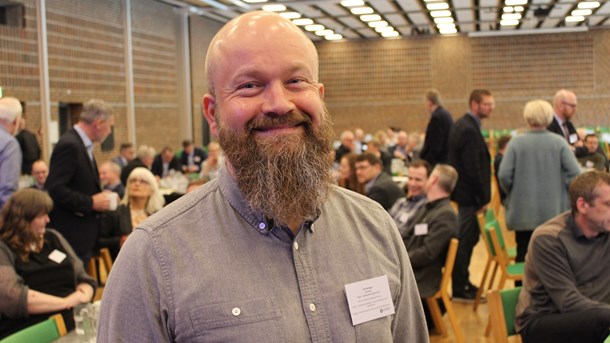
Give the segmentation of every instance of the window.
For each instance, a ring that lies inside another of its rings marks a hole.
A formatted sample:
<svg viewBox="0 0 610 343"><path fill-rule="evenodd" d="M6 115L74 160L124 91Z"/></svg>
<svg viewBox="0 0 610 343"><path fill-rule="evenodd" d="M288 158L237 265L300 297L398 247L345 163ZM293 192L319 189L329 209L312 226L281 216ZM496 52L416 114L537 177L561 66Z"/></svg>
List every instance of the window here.
<svg viewBox="0 0 610 343"><path fill-rule="evenodd" d="M22 28L26 27L25 26L25 9L22 4L9 2L8 3L2 2L0 5L0 25Z"/></svg>

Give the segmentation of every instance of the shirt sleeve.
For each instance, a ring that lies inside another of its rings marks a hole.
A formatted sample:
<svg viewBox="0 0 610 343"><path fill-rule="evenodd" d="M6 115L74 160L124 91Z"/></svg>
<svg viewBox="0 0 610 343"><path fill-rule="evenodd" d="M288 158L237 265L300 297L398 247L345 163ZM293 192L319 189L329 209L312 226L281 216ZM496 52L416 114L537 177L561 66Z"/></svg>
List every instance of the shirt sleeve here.
<svg viewBox="0 0 610 343"><path fill-rule="evenodd" d="M166 292L167 287L164 281L162 269L157 255L148 232L138 229L130 235L116 260L104 291L104 301L102 302L97 341L102 342L169 342L173 341L170 322L170 310L168 306L168 296Z"/></svg>
<svg viewBox="0 0 610 343"><path fill-rule="evenodd" d="M509 143L500 165L499 171L496 171L498 175L498 179L501 187L507 194L511 192L514 177L515 173L515 165L516 153Z"/></svg>
<svg viewBox="0 0 610 343"><path fill-rule="evenodd" d="M601 308L610 309L610 305L592 300L584 296L579 290L570 265L567 259L568 253L562 245L554 237L547 235L540 235L534 240L530 246L530 252L532 256L531 262L536 274L544 288L561 313L568 312L574 312L597 308Z"/></svg>
<svg viewBox="0 0 610 343"><path fill-rule="evenodd" d="M5 316L9 318L25 318L28 316L27 309L27 298L28 286L24 284L23 280L16 272L14 266L16 256L10 250L3 242L0 242L0 318Z"/></svg>
<svg viewBox="0 0 610 343"><path fill-rule="evenodd" d="M19 179L22 161L22 156L18 142L11 138L6 144L4 148L0 147L0 173L0 209L11 195L16 192L19 186Z"/></svg>

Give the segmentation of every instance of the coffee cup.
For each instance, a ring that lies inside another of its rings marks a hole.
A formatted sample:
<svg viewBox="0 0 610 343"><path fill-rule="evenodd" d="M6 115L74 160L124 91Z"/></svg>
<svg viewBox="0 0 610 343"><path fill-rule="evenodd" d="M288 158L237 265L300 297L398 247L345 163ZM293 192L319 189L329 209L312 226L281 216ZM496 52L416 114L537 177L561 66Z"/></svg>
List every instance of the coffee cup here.
<svg viewBox="0 0 610 343"><path fill-rule="evenodd" d="M119 198L118 193L114 192L105 192L106 196L109 201L109 210L112 211L116 210L118 205L118 202Z"/></svg>

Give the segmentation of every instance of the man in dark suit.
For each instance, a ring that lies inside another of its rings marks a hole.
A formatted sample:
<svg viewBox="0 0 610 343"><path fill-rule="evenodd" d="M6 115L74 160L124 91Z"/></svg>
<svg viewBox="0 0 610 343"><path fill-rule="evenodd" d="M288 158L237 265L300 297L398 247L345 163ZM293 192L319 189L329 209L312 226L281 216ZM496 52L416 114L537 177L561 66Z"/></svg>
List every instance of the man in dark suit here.
<svg viewBox="0 0 610 343"><path fill-rule="evenodd" d="M194 173L199 173L201 170L201 164L207 157L207 153L203 150L195 146L193 142L189 140L186 140L182 142L183 148L183 152L180 160L181 166L183 173L187 174Z"/></svg>
<svg viewBox="0 0 610 343"><path fill-rule="evenodd" d="M553 102L554 115L553 120L547 128L548 130L564 137L571 146L573 146L579 142L579 138L576 130L571 120L576 112L577 102L577 96L571 91L563 89L557 92L554 97Z"/></svg>
<svg viewBox="0 0 610 343"><path fill-rule="evenodd" d="M85 104L77 124L60 138L51 155L49 174L46 183L46 187L55 204L50 216L51 221L49 226L59 230L86 265L98 238L100 213L109 209L110 202L108 196L103 193L95 159L93 155L93 142L103 142L110 133L114 123L114 119L112 107L103 101L93 99Z"/></svg>
<svg viewBox="0 0 610 343"><path fill-rule="evenodd" d="M403 241L407 250L413 269L421 298L424 299L433 295L439 290L442 277L442 269L444 265L448 246L451 239L457 235L458 225L457 217L451 205L449 197L453 190L458 178L458 174L454 168L445 164L438 164L433 170L424 187L427 203L418 209L409 223L403 237ZM432 322L426 301L422 301L428 324Z"/></svg>
<svg viewBox="0 0 610 343"><path fill-rule="evenodd" d="M457 170L459 177L451 199L458 203L459 239L459 245L453 275L453 294L454 298L474 300L478 288L470 283L468 269L473 249L479 239L479 227L477 219L477 212L482 211L490 200L491 165L489 151L481 132L481 120L489 117L495 105L493 97L488 90L475 90L471 93L469 103L470 111L454 123L450 132L448 162Z"/></svg>
<svg viewBox="0 0 610 343"><path fill-rule="evenodd" d="M24 175L28 175L32 173L32 165L35 161L40 160L41 156L41 150L39 145L35 134L26 129L26 121L24 117L22 117L20 123L20 131L15 137L19 143L22 153L22 160L21 173Z"/></svg>
<svg viewBox="0 0 610 343"><path fill-rule="evenodd" d="M134 159L135 152L134 149L133 144L128 142L129 143L125 143L121 144L120 148L119 155L112 159L112 162L116 163L120 168L124 168L128 163Z"/></svg>
<svg viewBox="0 0 610 343"><path fill-rule="evenodd" d="M174 152L172 148L167 146L162 149L161 153L156 156L153 162L151 169L152 173L156 176L158 176L161 178L165 177L169 175L171 170L173 170L180 173L181 169L180 161L175 157Z"/></svg>
<svg viewBox="0 0 610 343"><path fill-rule="evenodd" d="M429 90L425 95L425 105L431 115L426 131L424 144L421 152L420 157L428 162L432 167L439 163L447 163L449 133L453 122L451 114L441 106L440 93L436 90Z"/></svg>
<svg viewBox="0 0 610 343"><path fill-rule="evenodd" d="M392 179L390 175L382 171L381 161L378 157L371 153L363 153L356 158L355 168L358 182L365 184L365 192L366 196L379 203L384 209L389 210L396 201L405 195L404 193Z"/></svg>

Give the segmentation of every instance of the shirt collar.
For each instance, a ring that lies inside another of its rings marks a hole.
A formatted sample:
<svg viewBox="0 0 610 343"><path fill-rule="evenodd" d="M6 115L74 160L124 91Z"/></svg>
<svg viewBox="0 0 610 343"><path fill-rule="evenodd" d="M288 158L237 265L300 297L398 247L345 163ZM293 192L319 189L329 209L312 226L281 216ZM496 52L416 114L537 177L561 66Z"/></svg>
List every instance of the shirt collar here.
<svg viewBox="0 0 610 343"><path fill-rule="evenodd" d="M559 117L556 113L553 113L553 115L555 119L558 123L561 128L563 126L564 120Z"/></svg>
<svg viewBox="0 0 610 343"><path fill-rule="evenodd" d="M449 202L449 197L445 197L443 198L437 199L433 201L427 202L425 206L426 206L427 209L430 209L435 207L446 202Z"/></svg>
<svg viewBox="0 0 610 343"><path fill-rule="evenodd" d="M218 184L221 191L233 209L237 211L250 225L260 233L265 235L271 233L275 228L273 221L267 219L262 214L255 211L251 208L237 184L237 180L232 176L225 164L220 167L218 174ZM312 218L305 219L302 227L307 229L311 232L315 232L312 225L317 219L322 211L318 210ZM289 231L291 229L285 228Z"/></svg>
<svg viewBox="0 0 610 343"><path fill-rule="evenodd" d="M82 140L85 146L88 150L92 150L93 146L93 142L91 140L87 135L78 125L74 125L73 127Z"/></svg>

